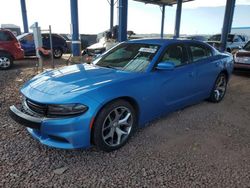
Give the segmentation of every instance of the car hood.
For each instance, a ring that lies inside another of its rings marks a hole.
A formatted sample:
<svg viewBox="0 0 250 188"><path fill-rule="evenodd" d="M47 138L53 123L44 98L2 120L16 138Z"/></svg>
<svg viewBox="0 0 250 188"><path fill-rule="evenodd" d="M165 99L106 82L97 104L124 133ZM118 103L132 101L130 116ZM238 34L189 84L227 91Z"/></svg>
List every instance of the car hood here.
<svg viewBox="0 0 250 188"><path fill-rule="evenodd" d="M105 48L105 43L100 42L98 43L93 44L90 46L86 48L89 50L101 49Z"/></svg>
<svg viewBox="0 0 250 188"><path fill-rule="evenodd" d="M81 92L81 94L85 93L89 91L103 86L119 80L123 80L128 78L134 74L113 69L100 67L92 65L84 64L77 64L79 65L74 65L51 71L47 71L41 74L36 76L28 82L26 83L24 87L28 87L46 94L53 95L60 95L70 93Z"/></svg>

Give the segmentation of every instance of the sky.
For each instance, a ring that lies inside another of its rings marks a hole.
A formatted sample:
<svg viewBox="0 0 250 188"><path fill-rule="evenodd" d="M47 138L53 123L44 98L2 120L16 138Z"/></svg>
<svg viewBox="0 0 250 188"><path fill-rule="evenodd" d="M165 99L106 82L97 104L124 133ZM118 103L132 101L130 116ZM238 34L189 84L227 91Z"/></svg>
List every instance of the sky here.
<svg viewBox="0 0 250 188"><path fill-rule="evenodd" d="M183 9L181 23L181 34L214 34L220 32L222 27L224 15L226 0L196 0L183 4ZM26 0L27 13L29 26L36 22L38 22L42 29L47 29L51 24L53 32L62 33L70 33L70 24L71 20L70 15L70 0ZM89 34L96 34L108 29L109 27L110 8L107 0L78 0L79 26L80 33ZM128 30L132 30L136 33L140 34L159 33L161 25L161 10L159 6L141 3L131 0L129 0L128 15ZM13 24L21 26L21 30L23 30L20 0L0 0L1 7L0 24ZM236 0L236 5L235 14L233 22L233 27L243 27L250 26L250 19L245 16L250 14L250 0ZM165 28L164 27L165 33L170 34L174 33L175 16L176 6L166 7ZM114 23L117 24L117 3L115 6L115 18Z"/></svg>

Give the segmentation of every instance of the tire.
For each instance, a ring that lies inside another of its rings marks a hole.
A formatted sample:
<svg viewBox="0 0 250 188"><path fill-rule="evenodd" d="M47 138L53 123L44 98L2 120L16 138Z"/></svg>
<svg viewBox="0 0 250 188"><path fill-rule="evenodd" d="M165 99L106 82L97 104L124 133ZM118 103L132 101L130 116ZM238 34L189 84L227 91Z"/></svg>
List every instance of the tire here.
<svg viewBox="0 0 250 188"><path fill-rule="evenodd" d="M94 123L93 132L92 138L94 143L99 149L104 151L109 152L116 150L124 146L134 132L136 127L137 119L136 112L131 104L124 100L117 100L104 106L98 114L96 119Z"/></svg>
<svg viewBox="0 0 250 188"><path fill-rule="evenodd" d="M59 48L55 48L53 51L53 57L56 59L58 59L62 57L63 53L62 49Z"/></svg>
<svg viewBox="0 0 250 188"><path fill-rule="evenodd" d="M224 97L226 93L227 87L228 79L226 74L222 72L222 73L219 74L216 80L212 91L211 92L210 96L208 100L211 102L216 103L221 102Z"/></svg>
<svg viewBox="0 0 250 188"><path fill-rule="evenodd" d="M13 64L13 58L8 54L0 53L0 69L5 70L10 69Z"/></svg>

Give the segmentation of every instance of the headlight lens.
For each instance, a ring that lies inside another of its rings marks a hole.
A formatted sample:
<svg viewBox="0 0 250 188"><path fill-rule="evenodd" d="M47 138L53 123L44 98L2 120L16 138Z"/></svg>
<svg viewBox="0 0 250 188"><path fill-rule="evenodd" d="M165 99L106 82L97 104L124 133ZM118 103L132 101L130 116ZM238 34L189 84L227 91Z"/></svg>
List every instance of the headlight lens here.
<svg viewBox="0 0 250 188"><path fill-rule="evenodd" d="M47 114L50 116L64 116L79 115L85 113L88 109L88 107L84 105L80 104L67 104L63 105L48 105L48 109Z"/></svg>

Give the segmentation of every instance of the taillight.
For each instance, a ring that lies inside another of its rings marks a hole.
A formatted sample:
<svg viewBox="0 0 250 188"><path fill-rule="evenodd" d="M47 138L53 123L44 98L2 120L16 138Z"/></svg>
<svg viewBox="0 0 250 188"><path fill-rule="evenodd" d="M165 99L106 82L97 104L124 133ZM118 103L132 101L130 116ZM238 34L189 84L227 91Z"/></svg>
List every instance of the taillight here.
<svg viewBox="0 0 250 188"><path fill-rule="evenodd" d="M20 42L15 42L15 46L18 48L21 48L21 46Z"/></svg>

